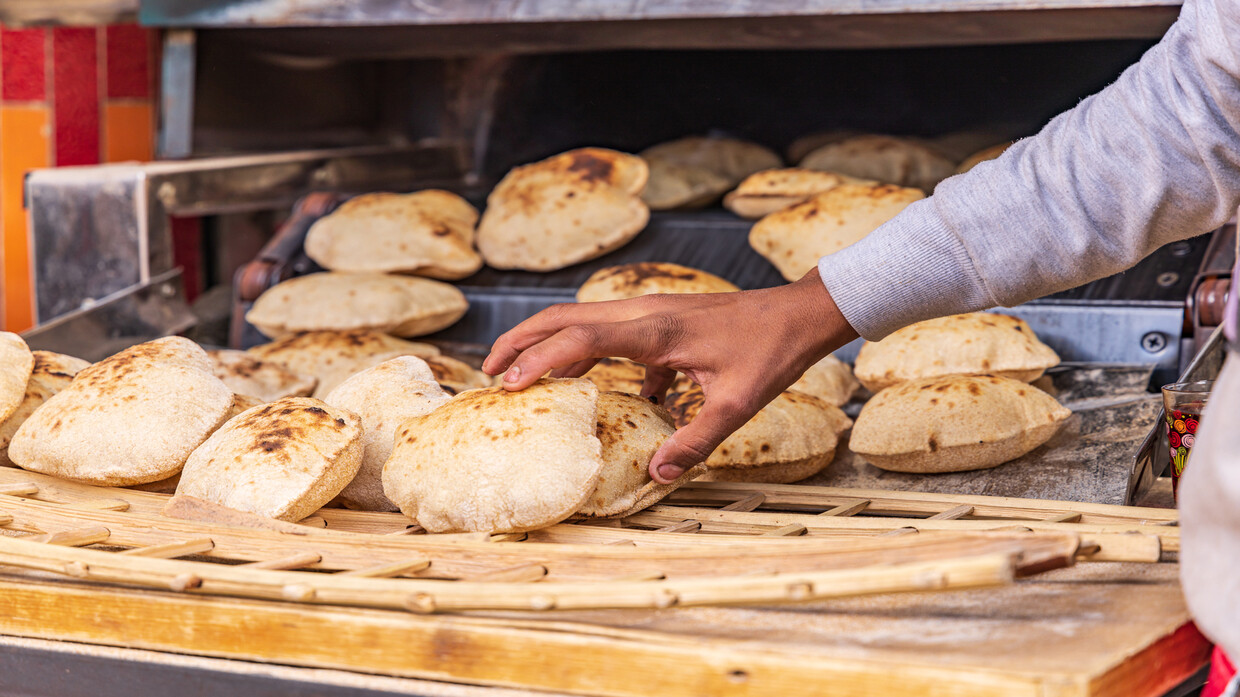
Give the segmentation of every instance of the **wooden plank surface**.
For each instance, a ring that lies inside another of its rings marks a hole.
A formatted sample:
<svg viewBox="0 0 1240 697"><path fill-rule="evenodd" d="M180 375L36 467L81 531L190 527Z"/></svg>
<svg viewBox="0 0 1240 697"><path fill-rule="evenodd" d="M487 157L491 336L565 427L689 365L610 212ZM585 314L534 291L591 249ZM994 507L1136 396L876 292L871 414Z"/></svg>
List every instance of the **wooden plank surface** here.
<svg viewBox="0 0 1240 697"><path fill-rule="evenodd" d="M1064 697L1076 695L1155 697L1205 663L1209 646L1190 626L1173 564L1082 564L997 590L890 596L789 606L562 612L547 621L526 613L425 617L387 611L301 606L275 602L201 598L55 582L36 577L0 576L0 633L470 683L563 691L588 695L820 695L827 684L834 695L960 695Z"/></svg>

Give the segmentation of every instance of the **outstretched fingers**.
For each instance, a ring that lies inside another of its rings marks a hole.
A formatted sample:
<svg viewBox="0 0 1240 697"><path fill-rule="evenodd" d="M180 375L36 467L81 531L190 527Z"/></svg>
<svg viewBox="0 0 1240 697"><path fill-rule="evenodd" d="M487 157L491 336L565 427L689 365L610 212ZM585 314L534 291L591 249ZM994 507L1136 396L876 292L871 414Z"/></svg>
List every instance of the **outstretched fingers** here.
<svg viewBox="0 0 1240 697"><path fill-rule="evenodd" d="M647 355L650 344L640 321L596 324L575 324L565 328L519 352L503 375L503 386L511 390L525 389L551 370L566 374L591 360L611 356L641 357Z"/></svg>
<svg viewBox="0 0 1240 697"><path fill-rule="evenodd" d="M482 370L491 375L497 375L507 370L522 352L568 328L583 324L595 324L627 321L641 316L646 305L639 299L581 304L569 303L554 305L530 317L499 337L494 343L490 353L483 363Z"/></svg>

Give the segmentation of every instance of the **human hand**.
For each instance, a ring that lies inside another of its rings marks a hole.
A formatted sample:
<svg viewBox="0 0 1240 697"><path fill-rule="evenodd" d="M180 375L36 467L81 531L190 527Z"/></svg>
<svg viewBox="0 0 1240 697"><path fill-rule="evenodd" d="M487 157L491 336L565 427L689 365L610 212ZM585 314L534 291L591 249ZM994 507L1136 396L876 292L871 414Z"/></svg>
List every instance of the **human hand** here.
<svg viewBox="0 0 1240 697"><path fill-rule="evenodd" d="M775 288L719 294L655 295L610 302L556 305L535 315L498 338L482 367L491 376L504 372L503 385L507 390L523 390L549 371L555 377L580 377L603 357L625 357L648 365L642 395L662 397L680 370L701 386L706 399L696 419L672 435L650 461L650 476L657 481L668 484L687 469L704 460L724 440L825 355L858 336L839 311L814 269L795 283Z"/></svg>

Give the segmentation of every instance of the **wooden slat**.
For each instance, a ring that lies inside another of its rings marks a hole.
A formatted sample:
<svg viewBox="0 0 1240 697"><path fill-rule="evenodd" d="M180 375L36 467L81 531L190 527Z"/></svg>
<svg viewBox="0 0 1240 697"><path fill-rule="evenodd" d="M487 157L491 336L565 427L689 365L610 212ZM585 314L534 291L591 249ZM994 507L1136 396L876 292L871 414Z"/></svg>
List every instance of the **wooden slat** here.
<svg viewBox="0 0 1240 697"><path fill-rule="evenodd" d="M793 523L767 532L761 533L762 536L777 537L789 537L800 536L806 534L807 529L804 525L797 523Z"/></svg>
<svg viewBox="0 0 1240 697"><path fill-rule="evenodd" d="M746 512L755 510L761 506L766 498L764 493L756 492L732 503L723 506L720 510Z"/></svg>
<svg viewBox="0 0 1240 697"><path fill-rule="evenodd" d="M205 553L211 551L214 547L214 542L209 538L199 538L181 542L173 542L159 545L131 548L118 553L122 555L138 556L165 559Z"/></svg>
<svg viewBox="0 0 1240 697"><path fill-rule="evenodd" d="M241 566L248 569L271 570L289 570L305 568L318 564L322 561L322 555L317 552L302 552L274 559L252 562Z"/></svg>
<svg viewBox="0 0 1240 697"><path fill-rule="evenodd" d="M89 510L104 510L122 512L127 511L130 506L129 502L123 499L111 498L101 498L91 501L83 501L72 503L73 507Z"/></svg>
<svg viewBox="0 0 1240 697"><path fill-rule="evenodd" d="M654 532L661 533L692 533L701 530L702 524L697 521L685 520L678 522L669 524L654 530Z"/></svg>
<svg viewBox="0 0 1240 697"><path fill-rule="evenodd" d="M972 505L960 505L948 510L928 517L927 520L953 520L963 518L972 514L974 509Z"/></svg>
<svg viewBox="0 0 1240 697"><path fill-rule="evenodd" d="M540 564L525 564L509 568L492 571L467 577L465 580L473 582L496 583L517 583L539 581L545 578L547 574L547 568Z"/></svg>
<svg viewBox="0 0 1240 697"><path fill-rule="evenodd" d="M33 482L19 481L14 481L6 482L0 481L0 495L19 496L31 496L37 494L40 490L39 485ZM0 476L7 473L0 472Z"/></svg>
<svg viewBox="0 0 1240 697"><path fill-rule="evenodd" d="M855 515L865 510L870 504L870 500L863 500L854 502L841 504L818 515L825 516L843 516L843 517Z"/></svg>
<svg viewBox="0 0 1240 697"><path fill-rule="evenodd" d="M431 564L430 559L416 558L404 562L400 562L342 572L341 575L348 576L379 578L389 578L408 574L428 568Z"/></svg>
<svg viewBox="0 0 1240 697"><path fill-rule="evenodd" d="M1044 522L1053 523L1076 523L1081 521L1082 514L1075 512L1067 512L1044 519Z"/></svg>
<svg viewBox="0 0 1240 697"><path fill-rule="evenodd" d="M70 530L46 534L30 538L31 541L49 545L72 547L86 546L105 542L109 540L110 532L108 528L97 526Z"/></svg>

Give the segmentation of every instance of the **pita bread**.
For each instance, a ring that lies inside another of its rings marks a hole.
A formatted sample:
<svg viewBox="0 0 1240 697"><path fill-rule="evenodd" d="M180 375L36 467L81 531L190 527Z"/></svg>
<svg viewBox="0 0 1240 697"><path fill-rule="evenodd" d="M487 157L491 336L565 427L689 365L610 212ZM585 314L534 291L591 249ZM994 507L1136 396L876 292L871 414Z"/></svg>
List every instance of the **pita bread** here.
<svg viewBox="0 0 1240 697"><path fill-rule="evenodd" d="M704 137L688 137L653 146L642 152L641 156L650 166L650 180L642 196L652 210L660 210L697 208L711 204L745 177L759 170L781 166L779 156L760 145L736 139Z"/></svg>
<svg viewBox="0 0 1240 697"><path fill-rule="evenodd" d="M355 197L312 225L305 239L305 254L325 268L338 271L357 272L405 273L445 280L462 279L481 269L482 259L474 248L475 227L478 220L478 211L460 196L442 190L426 190L410 194L372 193Z"/></svg>
<svg viewBox="0 0 1240 697"><path fill-rule="evenodd" d="M803 393L786 391L782 393L743 426L727 438L706 460L708 471L698 481L739 481L769 483L791 483L811 476L826 468L834 458L840 435L851 426L851 422L841 410L817 398ZM704 402L704 396L699 385L668 396L667 407L679 429L696 418Z"/></svg>
<svg viewBox="0 0 1240 697"><path fill-rule="evenodd" d="M396 429L410 418L428 413L449 400L449 396L438 385L432 370L424 360L410 355L389 360L352 376L335 388L324 398L327 403L358 415L361 419L363 432L361 465L356 475L337 497L343 505L352 509L376 511L395 511L398 507L384 495L382 480L383 465L391 455Z"/></svg>
<svg viewBox="0 0 1240 697"><path fill-rule="evenodd" d="M752 227L749 236L750 246L770 261L788 281L795 281L815 267L820 258L852 245L895 216L910 204L925 197L920 190L889 185L844 184L817 195L802 203L773 213L763 218Z"/></svg>
<svg viewBox="0 0 1240 697"><path fill-rule="evenodd" d="M633 514L654 504L682 485L705 473L705 466L699 465L687 471L670 484L660 484L649 477L648 469L651 458L674 431L672 420L665 410L640 397L616 392L601 392L599 396L597 434L600 441L603 464L597 487L577 513L585 517L621 517Z"/></svg>
<svg viewBox="0 0 1240 697"><path fill-rule="evenodd" d="M441 354L436 356L425 357L424 361L431 371L436 382L459 386L468 389L493 386L492 377L455 358Z"/></svg>
<svg viewBox="0 0 1240 697"><path fill-rule="evenodd" d="M288 336L269 343L253 347L246 352L260 359L278 364L294 372L315 376L319 381L313 396L320 399L351 375L398 356L412 355L424 358L439 355L439 349L430 344L406 341L380 332L366 330L310 332Z"/></svg>
<svg viewBox="0 0 1240 697"><path fill-rule="evenodd" d="M543 168L541 162L514 169L497 185L488 198L488 204L478 229L478 247L487 264L495 268L551 271L602 256L628 243L645 227L649 217L649 210L637 195L607 183L605 174L592 178Z"/></svg>
<svg viewBox="0 0 1240 697"><path fill-rule="evenodd" d="M77 372L90 365L88 361L65 355L48 351L33 350L34 366L26 388L23 400L12 414L0 424L0 465L12 465L7 456L8 446L20 425L40 406L53 395L68 386Z"/></svg>
<svg viewBox="0 0 1240 697"><path fill-rule="evenodd" d="M592 302L624 299L659 293L707 293L732 292L740 290L737 286L713 274L677 264L662 262L639 262L600 269L588 278L577 291L576 298L578 302Z"/></svg>
<svg viewBox="0 0 1240 697"><path fill-rule="evenodd" d="M946 376L909 381L882 391L869 400L859 415L850 438L850 448L875 466L892 471L926 473L966 471L993 467L1021 456L1049 440L1071 413L1047 394L1020 381L995 376Z"/></svg>
<svg viewBox="0 0 1240 697"><path fill-rule="evenodd" d="M522 174L545 173L553 175L561 180L604 184L635 196L641 193L648 182L649 171L643 159L634 155L604 148L585 147L568 151L515 169L509 174L515 174L519 169Z"/></svg>
<svg viewBox="0 0 1240 697"><path fill-rule="evenodd" d="M582 377L594 383L600 392L609 391L639 395L644 382L645 366L624 358L603 358Z"/></svg>
<svg viewBox="0 0 1240 697"><path fill-rule="evenodd" d="M740 217L751 219L757 219L777 211L802 202L814 196L844 184L871 184L876 183L834 173L794 168L762 171L749 176L724 198L724 206Z"/></svg>
<svg viewBox="0 0 1240 697"><path fill-rule="evenodd" d="M19 335L8 332L0 332L0 396L0 419L7 419L13 414L25 399L25 391L35 365L35 358L26 343Z"/></svg>
<svg viewBox="0 0 1240 697"><path fill-rule="evenodd" d="M1010 142L1006 142L986 148L971 155L961 162L956 171L957 174L965 173L982 162L995 159L1002 155L1014 143Z"/></svg>
<svg viewBox="0 0 1240 697"><path fill-rule="evenodd" d="M739 139L691 136L655 145L641 152L640 156L647 161L660 160L684 167L702 169L726 178L733 186L749 175L761 170L777 168L783 165L779 155L760 145Z"/></svg>
<svg viewBox="0 0 1240 697"><path fill-rule="evenodd" d="M192 341L180 337L168 337L134 346L79 371L69 385L51 397L20 426L9 445L9 458L25 469L85 483L107 486L124 486L162 480L176 474L189 456L225 419L233 403L233 394L211 371L212 365L204 350Z"/></svg>
<svg viewBox="0 0 1240 697"><path fill-rule="evenodd" d="M382 478L385 494L409 517L430 532L515 532L532 530L560 522L578 510L596 488L602 467L601 446L597 436L598 390L588 381L580 379L543 379L523 391L509 392L500 386L464 392L428 414L409 419L397 431L393 452L385 465Z"/></svg>
<svg viewBox="0 0 1240 697"><path fill-rule="evenodd" d="M710 205L735 184L730 178L704 168L681 165L661 158L652 158L647 160L650 176L647 186L641 193L641 198L651 210L694 209Z"/></svg>
<svg viewBox="0 0 1240 697"><path fill-rule="evenodd" d="M263 402L273 401L288 396L311 396L317 384L317 378L310 375L295 372L276 363L261 360L244 351L232 350L212 350L207 352L213 363L213 373L235 393L253 397Z"/></svg>
<svg viewBox="0 0 1240 697"><path fill-rule="evenodd" d="M841 407L849 401L859 385L848 365L832 355L828 355L820 361L812 366L792 385L787 389L816 397L836 407Z"/></svg>
<svg viewBox="0 0 1240 697"><path fill-rule="evenodd" d="M806 155L799 163L800 168L832 172L895 185L917 188L929 193L942 180L955 173L955 163L934 149L913 140L881 135L860 135L822 146Z"/></svg>
<svg viewBox="0 0 1240 697"><path fill-rule="evenodd" d="M236 416L247 410L268 402L266 400L262 400L258 398L246 395L234 393L232 405L226 420L230 420Z"/></svg>
<svg viewBox="0 0 1240 697"><path fill-rule="evenodd" d="M865 135L861 132L853 129L836 129L831 131L815 132L802 136L793 141L786 149L787 161L793 163L800 162L810 153L826 145L843 141L859 135Z"/></svg>
<svg viewBox="0 0 1240 697"><path fill-rule="evenodd" d="M855 364L856 377L871 391L877 392L898 383L915 379L957 374L962 375L990 374L1030 382L1041 376L1045 370L1060 363L1057 354L1038 339L1029 325L1019 318L993 313L971 313L928 320L905 327L877 342L868 342L862 346Z"/></svg>
<svg viewBox="0 0 1240 697"><path fill-rule="evenodd" d="M246 315L246 319L266 335L275 338L298 332L329 330L369 329L400 336L418 336L435 332L456 323L468 310L468 302L462 292L452 285L429 279L371 273L322 272L293 278L280 283L261 294Z"/></svg>
<svg viewBox="0 0 1240 697"><path fill-rule="evenodd" d="M248 409L226 423L191 454L185 464L176 492L177 496L189 496L230 508L289 522L299 521L320 508L335 496L354 478L361 464L362 446L362 422L355 414L307 397L287 397Z"/></svg>

